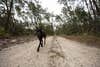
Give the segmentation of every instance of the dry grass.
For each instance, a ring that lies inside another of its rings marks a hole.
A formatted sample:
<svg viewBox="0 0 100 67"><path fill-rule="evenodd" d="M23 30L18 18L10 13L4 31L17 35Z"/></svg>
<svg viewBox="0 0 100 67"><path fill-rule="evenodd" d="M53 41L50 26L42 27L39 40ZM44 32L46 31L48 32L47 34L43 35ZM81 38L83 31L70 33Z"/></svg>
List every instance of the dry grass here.
<svg viewBox="0 0 100 67"><path fill-rule="evenodd" d="M85 43L89 46L92 46L100 48L100 37L92 36L63 36L66 37L68 39L69 39L83 43Z"/></svg>
<svg viewBox="0 0 100 67"><path fill-rule="evenodd" d="M34 41L32 40L36 39L36 37L31 35L32 36L22 36L18 37L20 36L15 37L5 38L0 38L0 50L4 49L2 48L7 48L13 46L17 45L15 44L20 44L25 42Z"/></svg>

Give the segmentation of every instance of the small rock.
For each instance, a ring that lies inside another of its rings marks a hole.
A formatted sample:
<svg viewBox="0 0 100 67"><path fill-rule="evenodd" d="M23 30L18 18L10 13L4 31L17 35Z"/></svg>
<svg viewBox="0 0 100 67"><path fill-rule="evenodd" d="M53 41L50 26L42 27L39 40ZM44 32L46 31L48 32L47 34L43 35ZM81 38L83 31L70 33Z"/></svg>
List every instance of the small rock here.
<svg viewBox="0 0 100 67"><path fill-rule="evenodd" d="M9 42L12 42L13 43L17 41L18 40L14 39Z"/></svg>

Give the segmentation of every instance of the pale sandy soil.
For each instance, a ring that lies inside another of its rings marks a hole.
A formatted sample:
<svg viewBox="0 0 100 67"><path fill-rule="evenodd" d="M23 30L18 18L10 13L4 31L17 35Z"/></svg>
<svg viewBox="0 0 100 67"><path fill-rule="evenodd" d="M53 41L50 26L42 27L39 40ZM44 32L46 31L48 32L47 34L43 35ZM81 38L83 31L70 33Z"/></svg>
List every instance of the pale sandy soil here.
<svg viewBox="0 0 100 67"><path fill-rule="evenodd" d="M8 48L6 48L1 51L0 52L0 67L100 67L100 50L99 48L87 46L81 43L73 41L60 37L48 37L47 40L46 45L42 48L40 48L40 52L37 52L36 50L38 46L38 40L33 41L25 43L18 45L13 46Z"/></svg>

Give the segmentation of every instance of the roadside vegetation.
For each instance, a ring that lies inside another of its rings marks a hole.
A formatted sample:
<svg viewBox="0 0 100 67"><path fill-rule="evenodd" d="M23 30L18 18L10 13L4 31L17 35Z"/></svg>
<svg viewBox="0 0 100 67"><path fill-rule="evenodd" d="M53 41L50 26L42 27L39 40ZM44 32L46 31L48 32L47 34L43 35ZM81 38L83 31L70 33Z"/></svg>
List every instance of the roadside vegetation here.
<svg viewBox="0 0 100 67"><path fill-rule="evenodd" d="M63 14L57 17L58 21L62 21L64 23L60 25L57 27L56 33L58 34L73 35L91 35L100 36L100 1L98 0L83 0L79 1L73 0L59 0L59 3L63 4L65 6L62 8L62 12ZM75 5L77 1L79 3L75 6L77 7L75 7L74 3Z"/></svg>
<svg viewBox="0 0 100 67"><path fill-rule="evenodd" d="M49 19L50 13L47 12L45 8L44 10L39 3L38 1L34 1L20 0L0 0L0 38L8 37L13 36L18 36L29 35L33 35L34 33L35 27L38 26L42 26L45 30L46 28L46 30L48 34L52 34L53 32L52 23L50 23ZM44 23L43 21L44 20L48 23Z"/></svg>

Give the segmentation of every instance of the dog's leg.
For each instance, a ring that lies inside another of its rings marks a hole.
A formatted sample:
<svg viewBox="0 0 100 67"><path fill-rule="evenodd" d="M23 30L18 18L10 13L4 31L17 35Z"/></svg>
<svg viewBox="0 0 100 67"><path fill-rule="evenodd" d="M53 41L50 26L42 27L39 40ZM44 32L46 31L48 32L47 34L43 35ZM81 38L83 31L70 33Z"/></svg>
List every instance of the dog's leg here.
<svg viewBox="0 0 100 67"><path fill-rule="evenodd" d="M41 41L41 47L43 47L43 38Z"/></svg>
<svg viewBox="0 0 100 67"><path fill-rule="evenodd" d="M37 47L37 52L39 52L39 48L40 48L41 43L40 41L38 48Z"/></svg>
<svg viewBox="0 0 100 67"><path fill-rule="evenodd" d="M46 45L46 38L44 38L44 45Z"/></svg>

